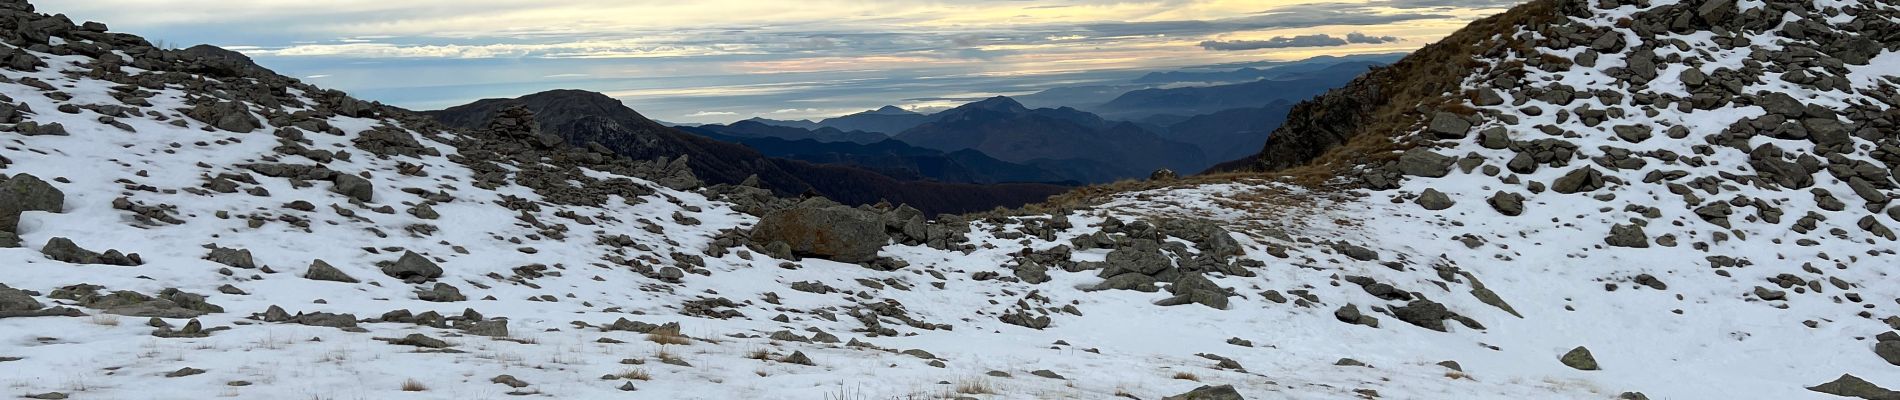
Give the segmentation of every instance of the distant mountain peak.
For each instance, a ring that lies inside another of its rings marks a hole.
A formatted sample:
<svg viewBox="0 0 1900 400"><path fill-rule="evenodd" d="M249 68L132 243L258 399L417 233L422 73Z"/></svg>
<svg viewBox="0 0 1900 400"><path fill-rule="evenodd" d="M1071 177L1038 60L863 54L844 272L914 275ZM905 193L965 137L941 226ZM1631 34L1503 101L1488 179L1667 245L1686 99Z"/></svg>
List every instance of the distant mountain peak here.
<svg viewBox="0 0 1900 400"><path fill-rule="evenodd" d="M918 114L918 113L891 105L886 105L875 110L865 112L860 114L877 115L907 115Z"/></svg>
<svg viewBox="0 0 1900 400"><path fill-rule="evenodd" d="M997 96L957 107L959 109L979 109L1008 112L1013 113L1028 111L1029 109L1016 100L1006 96Z"/></svg>

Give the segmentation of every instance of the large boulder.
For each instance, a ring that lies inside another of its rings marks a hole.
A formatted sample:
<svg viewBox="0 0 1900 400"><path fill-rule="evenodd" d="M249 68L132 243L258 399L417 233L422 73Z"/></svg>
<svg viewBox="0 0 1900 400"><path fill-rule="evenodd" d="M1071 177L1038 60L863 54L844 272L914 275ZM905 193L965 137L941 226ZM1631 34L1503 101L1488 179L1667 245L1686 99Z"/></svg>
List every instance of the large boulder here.
<svg viewBox="0 0 1900 400"><path fill-rule="evenodd" d="M35 176L28 174L20 174L9 177L0 177L0 231L17 233L17 227L21 213L25 211L34 211L59 212L63 211L64 197L63 192Z"/></svg>
<svg viewBox="0 0 1900 400"><path fill-rule="evenodd" d="M333 192L344 195L361 202L371 202L373 198L373 185L366 179L355 175L339 173L334 176L334 181L331 190Z"/></svg>
<svg viewBox="0 0 1900 400"><path fill-rule="evenodd" d="M877 257L877 252L890 241L881 214L839 205L821 205L812 200L795 207L766 214L752 230L750 240L756 245L771 247L773 243L783 243L789 247L793 255L814 257L852 263L871 261Z"/></svg>
<svg viewBox="0 0 1900 400"><path fill-rule="evenodd" d="M421 282L441 277L445 271L426 257L411 251L406 251L397 261L384 263L381 269L388 276L407 281Z"/></svg>
<svg viewBox="0 0 1900 400"><path fill-rule="evenodd" d="M1606 244L1617 247L1640 248L1645 248L1649 247L1649 238L1640 225L1630 224L1616 224L1611 227L1609 236L1605 238Z"/></svg>
<svg viewBox="0 0 1900 400"><path fill-rule="evenodd" d="M1433 188L1426 188L1414 202L1427 210L1437 211L1444 210L1449 208L1456 204L1448 195Z"/></svg>
<svg viewBox="0 0 1900 400"><path fill-rule="evenodd" d="M1441 155L1424 148L1413 148L1403 153L1398 160L1398 169L1403 175L1430 177L1443 177L1449 174L1456 159L1452 157Z"/></svg>

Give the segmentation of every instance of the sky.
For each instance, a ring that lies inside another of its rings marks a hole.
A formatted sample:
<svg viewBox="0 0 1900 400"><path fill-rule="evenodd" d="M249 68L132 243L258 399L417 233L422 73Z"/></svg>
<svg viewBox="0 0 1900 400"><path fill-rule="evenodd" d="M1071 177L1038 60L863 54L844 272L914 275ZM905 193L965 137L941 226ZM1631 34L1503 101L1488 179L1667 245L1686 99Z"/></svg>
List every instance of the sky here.
<svg viewBox="0 0 1900 400"><path fill-rule="evenodd" d="M282 74L367 99L418 110L440 109L484 98L511 97L552 89L585 89L610 94L652 118L679 123L724 122L746 118L803 119L849 114L888 104L918 110L939 109L994 95L1021 95L1052 87L1128 80L1150 71L1228 67L1240 63L1336 55L1409 51L1428 44L1474 20L1516 3L1510 0L814 0L784 1L694 0L61 0L35 2L41 11L108 23L114 31L138 34L154 42L180 48L203 43L240 51Z"/></svg>

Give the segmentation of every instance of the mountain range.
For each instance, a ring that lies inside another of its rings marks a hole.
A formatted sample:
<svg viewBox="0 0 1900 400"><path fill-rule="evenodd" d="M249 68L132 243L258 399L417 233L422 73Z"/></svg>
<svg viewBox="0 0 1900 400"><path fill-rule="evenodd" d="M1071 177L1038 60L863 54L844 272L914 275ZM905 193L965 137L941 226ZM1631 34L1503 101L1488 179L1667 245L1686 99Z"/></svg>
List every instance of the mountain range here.
<svg viewBox="0 0 1900 400"><path fill-rule="evenodd" d="M887 200L906 203L930 213L971 211L1029 203L1066 190L1066 186L1032 183L1003 183L984 185L902 180L872 171L844 165L819 164L783 158L770 157L744 145L713 139L654 123L617 100L598 93L574 90L556 90L510 99L487 99L456 107L422 113L451 126L467 129L482 128L502 110L517 105L533 112L540 131L582 148L595 143L619 155L642 160L661 159L682 160L697 177L710 183L737 184L751 181L782 196L816 194L849 204L872 204Z"/></svg>

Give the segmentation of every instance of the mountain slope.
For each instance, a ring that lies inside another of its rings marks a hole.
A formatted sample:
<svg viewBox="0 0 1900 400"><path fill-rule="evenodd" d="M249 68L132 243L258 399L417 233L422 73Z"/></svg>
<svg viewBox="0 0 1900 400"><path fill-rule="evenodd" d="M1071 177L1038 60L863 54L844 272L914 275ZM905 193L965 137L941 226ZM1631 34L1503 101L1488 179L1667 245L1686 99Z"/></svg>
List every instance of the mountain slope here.
<svg viewBox="0 0 1900 400"><path fill-rule="evenodd" d="M509 106L522 106L535 113L539 130L578 146L596 142L612 152L636 159L665 159L686 164L694 175L711 183L738 184L757 176L757 184L786 197L813 193L849 204L870 204L886 201L905 203L932 213L973 211L1032 203L1067 189L1057 185L1027 184L978 185L898 180L872 171L837 165L822 165L765 156L754 149L685 132L654 123L616 100L594 92L568 90L537 93L514 99L488 99L427 114L454 127L477 128Z"/></svg>
<svg viewBox="0 0 1900 400"><path fill-rule="evenodd" d="M1545 362L1530 366L1620 387L1640 387L1652 398L1887 398L1900 383L1900 359L1893 350L1900 319L1891 300L1900 294L1884 270L1894 264L1900 163L1899 113L1900 7L1884 2L1537 1L1480 22L1404 60L1294 109L1290 120L1247 165L1365 197L1326 206L1346 214L1271 223L1359 233L1378 259L1394 256L1434 264L1441 279L1482 281L1524 317L1487 320L1487 343L1504 343L1495 356L1542 354ZM1600 371L1568 371L1555 361L1576 345L1589 349ZM1398 274L1428 279L1434 271L1405 269Z"/></svg>
<svg viewBox="0 0 1900 400"><path fill-rule="evenodd" d="M1115 177L1142 177L1156 169L1196 170L1204 165L1205 157L1193 146L1164 139L1130 123L1111 123L1091 114L1069 108L1031 110L1005 96L968 104L936 114L936 120L896 135L896 139L921 147L950 151L974 149L1001 160L1019 163L1056 162L1075 160L1116 165Z"/></svg>
<svg viewBox="0 0 1900 400"><path fill-rule="evenodd" d="M771 138L791 141L806 140L821 142L846 142L860 144L868 144L880 142L889 139L889 135L862 131L845 131L829 127L805 128L775 125L754 120L746 120L723 125L715 124L697 126L704 130L716 130L727 136L746 138Z"/></svg>
<svg viewBox="0 0 1900 400"><path fill-rule="evenodd" d="M1292 102L1278 101L1263 107L1230 109L1209 114L1193 116L1166 126L1168 139L1194 145L1201 149L1210 160L1232 160L1242 158L1252 154L1265 144L1271 132L1285 122L1288 114L1292 108Z"/></svg>
<svg viewBox="0 0 1900 400"><path fill-rule="evenodd" d="M858 131L880 133L888 135L893 135L921 124L931 119L931 116L887 105L878 109L842 116L823 119L818 122L817 126L834 128L844 131Z"/></svg>
<svg viewBox="0 0 1900 400"><path fill-rule="evenodd" d="M1373 68L1385 64L1377 61L1354 61L1331 65L1319 71L1296 73L1250 82L1224 85L1147 89L1128 92L1091 110L1106 116L1117 118L1141 118L1154 115L1202 115L1230 109L1261 107L1279 101L1300 101L1336 88Z"/></svg>
<svg viewBox="0 0 1900 400"><path fill-rule="evenodd" d="M1040 182L1077 181L1036 167L1005 162L973 150L947 152L917 147L886 137L879 141L869 143L823 142L809 139L789 140L776 137L731 136L727 126L715 125L681 128L689 132L724 141L743 144L767 156L791 159L821 164L839 164L862 168L903 180L930 180L969 183ZM776 126L775 130L797 129ZM785 136L810 136L802 134L790 134Z"/></svg>

